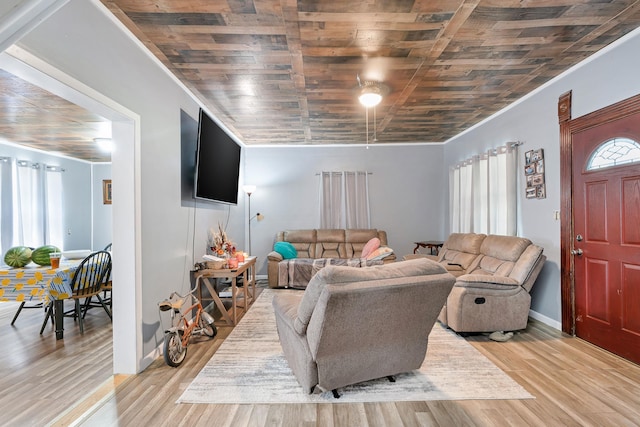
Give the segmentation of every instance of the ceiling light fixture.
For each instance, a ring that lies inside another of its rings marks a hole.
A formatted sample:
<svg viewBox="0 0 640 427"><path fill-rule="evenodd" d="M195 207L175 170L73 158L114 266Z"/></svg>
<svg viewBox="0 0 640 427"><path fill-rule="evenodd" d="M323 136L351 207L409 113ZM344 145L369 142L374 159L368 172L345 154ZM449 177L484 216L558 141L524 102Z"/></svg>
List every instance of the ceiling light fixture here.
<svg viewBox="0 0 640 427"><path fill-rule="evenodd" d="M380 88L376 85L372 85L368 86L364 86L361 91L358 97L360 103L364 106L368 108L377 106L382 100L382 94Z"/></svg>
<svg viewBox="0 0 640 427"><path fill-rule="evenodd" d="M112 150L112 139L110 138L94 138L94 141L102 151L109 152L113 151Z"/></svg>
<svg viewBox="0 0 640 427"><path fill-rule="evenodd" d="M367 150L369 147L369 109L373 108L373 142L377 142L376 106L379 105L385 95L389 93L390 88L384 84L376 81L365 81L361 80L359 75L357 75L358 89L357 95L360 103L366 108L365 113L365 122L366 144Z"/></svg>
<svg viewBox="0 0 640 427"><path fill-rule="evenodd" d="M359 75L357 75L358 89L357 95L360 103L367 108L375 107L381 102L383 98L390 90L385 84L377 81L367 80L361 80Z"/></svg>

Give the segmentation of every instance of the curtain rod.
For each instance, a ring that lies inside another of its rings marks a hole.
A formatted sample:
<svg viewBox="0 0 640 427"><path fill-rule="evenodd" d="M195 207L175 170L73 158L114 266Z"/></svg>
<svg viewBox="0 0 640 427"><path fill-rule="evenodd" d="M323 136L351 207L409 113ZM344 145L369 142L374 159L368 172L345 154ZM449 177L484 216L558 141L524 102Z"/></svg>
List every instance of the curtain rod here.
<svg viewBox="0 0 640 427"><path fill-rule="evenodd" d="M341 174L345 172L334 171L329 172L327 173L336 174ZM361 172L365 172L363 171L344 171L347 173L352 173ZM367 175L373 175L373 173L371 172L366 172ZM319 176L322 174L320 173L316 173L315 176Z"/></svg>

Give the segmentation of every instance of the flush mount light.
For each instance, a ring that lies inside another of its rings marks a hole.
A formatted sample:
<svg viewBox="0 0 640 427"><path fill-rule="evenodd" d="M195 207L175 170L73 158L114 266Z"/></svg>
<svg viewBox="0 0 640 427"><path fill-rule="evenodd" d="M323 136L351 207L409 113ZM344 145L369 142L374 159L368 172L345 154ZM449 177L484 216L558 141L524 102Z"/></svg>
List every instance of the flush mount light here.
<svg viewBox="0 0 640 427"><path fill-rule="evenodd" d="M361 80L359 76L357 77L358 85L358 90L357 95L360 103L364 106L368 108L377 106L381 102L383 98L389 91L389 87L380 82Z"/></svg>
<svg viewBox="0 0 640 427"><path fill-rule="evenodd" d="M367 108L377 106L382 100L382 95L378 87L373 86L369 86L363 88L358 98L360 103Z"/></svg>
<svg viewBox="0 0 640 427"><path fill-rule="evenodd" d="M112 150L112 139L108 138L94 138L94 141L102 151L109 152L113 151Z"/></svg>

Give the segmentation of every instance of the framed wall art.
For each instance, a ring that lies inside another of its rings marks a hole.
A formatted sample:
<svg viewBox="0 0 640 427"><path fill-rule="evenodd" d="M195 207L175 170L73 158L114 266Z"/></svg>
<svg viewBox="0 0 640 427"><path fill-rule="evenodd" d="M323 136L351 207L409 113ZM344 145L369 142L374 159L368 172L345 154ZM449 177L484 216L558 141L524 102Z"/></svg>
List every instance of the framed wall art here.
<svg viewBox="0 0 640 427"><path fill-rule="evenodd" d="M111 180L103 180L103 204L112 204L112 184Z"/></svg>
<svg viewBox="0 0 640 427"><path fill-rule="evenodd" d="M546 198L545 177L545 173L544 154L543 149L525 151L525 164L524 169L526 181L526 190L525 194L527 199L534 199L532 198L542 199Z"/></svg>

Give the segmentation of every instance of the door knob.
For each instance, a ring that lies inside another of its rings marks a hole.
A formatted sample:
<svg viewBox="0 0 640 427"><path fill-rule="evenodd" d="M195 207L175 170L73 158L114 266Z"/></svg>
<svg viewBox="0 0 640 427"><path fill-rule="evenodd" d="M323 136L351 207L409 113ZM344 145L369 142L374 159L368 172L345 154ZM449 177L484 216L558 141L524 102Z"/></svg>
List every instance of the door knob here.
<svg viewBox="0 0 640 427"><path fill-rule="evenodd" d="M582 255L583 253L582 249L578 249L580 248L573 250L570 252L574 255Z"/></svg>

